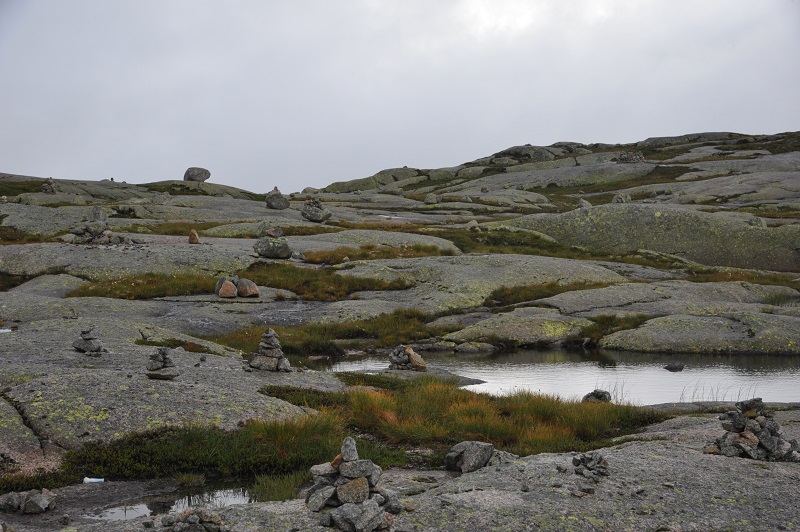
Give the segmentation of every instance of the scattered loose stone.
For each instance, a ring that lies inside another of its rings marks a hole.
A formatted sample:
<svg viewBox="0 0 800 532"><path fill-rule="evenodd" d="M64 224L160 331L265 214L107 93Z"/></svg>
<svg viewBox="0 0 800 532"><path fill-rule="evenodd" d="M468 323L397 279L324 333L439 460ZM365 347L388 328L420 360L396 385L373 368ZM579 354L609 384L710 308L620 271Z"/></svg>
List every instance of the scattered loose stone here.
<svg viewBox="0 0 800 532"><path fill-rule="evenodd" d="M203 242L201 242L197 233L195 229L192 229L189 234L188 240L190 245L191 244L200 244Z"/></svg>
<svg viewBox="0 0 800 532"><path fill-rule="evenodd" d="M580 198L578 201L578 208L584 209L587 208L591 208L592 204L588 201L586 199Z"/></svg>
<svg viewBox="0 0 800 532"><path fill-rule="evenodd" d="M277 372L275 371L291 372L291 366L289 361L284 355L277 335L273 329L268 329L262 336L257 353L251 354L248 358L249 367L256 369Z"/></svg>
<svg viewBox="0 0 800 532"><path fill-rule="evenodd" d="M572 461L574 468L574 473L587 478L595 482L599 482L599 477L604 476L608 476L608 462L599 452L595 451L574 455Z"/></svg>
<svg viewBox="0 0 800 532"><path fill-rule="evenodd" d="M686 364L682 363L668 363L668 364L664 366L664 369L671 372L679 372L683 370Z"/></svg>
<svg viewBox="0 0 800 532"><path fill-rule="evenodd" d="M204 168L198 167L189 167L186 171L183 178L184 181L203 182L210 178L210 171Z"/></svg>
<svg viewBox="0 0 800 532"><path fill-rule="evenodd" d="M587 394L582 398L582 402L611 402L611 396L610 392L598 389L595 390Z"/></svg>
<svg viewBox="0 0 800 532"><path fill-rule="evenodd" d="M52 178L53 177L49 177L41 184L41 189L43 193L51 194L55 194L54 182Z"/></svg>
<svg viewBox="0 0 800 532"><path fill-rule="evenodd" d="M169 347L157 347L156 352L150 355L147 367L148 372L146 374L148 378L158 380L172 380L179 376L179 371L176 369L168 369L176 367L171 357L172 351Z"/></svg>
<svg viewBox="0 0 800 532"><path fill-rule="evenodd" d="M201 531L229 532L230 528L226 525L219 514L204 507L190 508L176 514L169 514L162 517L161 520L162 531L180 532Z"/></svg>
<svg viewBox="0 0 800 532"><path fill-rule="evenodd" d="M612 203L630 203L631 199L630 195L621 193L618 193L613 196Z"/></svg>
<svg viewBox="0 0 800 532"><path fill-rule="evenodd" d="M800 462L800 445L796 439L788 441L782 438L782 432L778 423L774 420L772 412L766 409L761 398L755 398L735 403L736 409L718 416L726 433L705 448L704 452L708 454L719 454L730 457L739 457L770 461Z"/></svg>
<svg viewBox="0 0 800 532"><path fill-rule="evenodd" d="M494 446L489 443L474 441L464 441L453 446L445 458L445 467L449 470L460 471L464 473L475 471L487 465L495 452Z"/></svg>
<svg viewBox="0 0 800 532"><path fill-rule="evenodd" d="M237 287L232 281L225 279L220 285L219 289L217 291L217 296L224 298L235 298L238 293Z"/></svg>
<svg viewBox="0 0 800 532"><path fill-rule="evenodd" d="M237 289L237 295L240 297L259 297L260 293L259 289L255 282L251 280L244 278L240 278L238 283L236 283Z"/></svg>
<svg viewBox="0 0 800 532"><path fill-rule="evenodd" d="M287 209L290 205L288 199L282 195L277 186L272 189L273 190L266 194L265 201L266 206L268 209L281 210Z"/></svg>
<svg viewBox="0 0 800 532"><path fill-rule="evenodd" d="M98 338L97 334L93 331L95 327L91 326L82 330L80 334L81 339L73 342L73 348L81 353L85 353L90 356L99 357L102 353L107 351L102 345Z"/></svg>
<svg viewBox="0 0 800 532"><path fill-rule="evenodd" d="M368 532L389 527L393 521L392 514L400 513L404 509L396 491L377 487L382 470L370 460L359 460L354 440L349 437L344 439L341 452L332 462L316 465L311 468L314 484L306 493L306 507L313 512L321 512L327 507L334 507L331 511L322 513L319 522L322 526L331 527L350 532L361 531Z"/></svg>
<svg viewBox="0 0 800 532"><path fill-rule="evenodd" d="M308 198L305 202L301 210L301 215L308 220L315 223L322 223L328 220L333 214L323 206L320 201L314 198Z"/></svg>
<svg viewBox="0 0 800 532"><path fill-rule="evenodd" d="M75 244L110 245L111 244L131 244L130 238L114 235L105 219L95 219L91 221L82 223L72 228L69 232L73 235L71 242ZM103 216L98 217L103 218Z"/></svg>
<svg viewBox="0 0 800 532"><path fill-rule="evenodd" d="M610 160L620 164L645 163L645 159L642 152L637 151L635 152L622 152L616 157Z"/></svg>
<svg viewBox="0 0 800 532"><path fill-rule="evenodd" d="M411 370L425 372L427 371L427 362L409 346L401 345L390 352L389 357L390 364L389 369L394 370Z"/></svg>
<svg viewBox="0 0 800 532"><path fill-rule="evenodd" d="M56 497L54 493L46 489L38 490L34 489L26 492L11 492L0 496L0 511L7 513L21 512L24 514L38 514L55 509L56 503Z"/></svg>

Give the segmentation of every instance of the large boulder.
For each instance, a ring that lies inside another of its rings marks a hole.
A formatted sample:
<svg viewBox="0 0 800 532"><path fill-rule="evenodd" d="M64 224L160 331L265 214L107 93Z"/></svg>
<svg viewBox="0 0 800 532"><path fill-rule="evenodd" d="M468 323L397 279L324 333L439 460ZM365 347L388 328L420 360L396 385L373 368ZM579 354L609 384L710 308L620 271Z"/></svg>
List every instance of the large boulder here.
<svg viewBox="0 0 800 532"><path fill-rule="evenodd" d="M445 458L445 467L450 470L460 471L464 473L475 471L487 465L495 452L494 446L489 443L474 441L464 441L453 446Z"/></svg>
<svg viewBox="0 0 800 532"><path fill-rule="evenodd" d="M292 252L287 239L284 237L277 237L277 238L266 236L265 237L259 238L254 245L254 251L261 257L277 259L286 259L291 258Z"/></svg>
<svg viewBox="0 0 800 532"><path fill-rule="evenodd" d="M185 172L183 180L186 181L200 182L204 182L210 178L210 171L204 168L196 167L190 167Z"/></svg>

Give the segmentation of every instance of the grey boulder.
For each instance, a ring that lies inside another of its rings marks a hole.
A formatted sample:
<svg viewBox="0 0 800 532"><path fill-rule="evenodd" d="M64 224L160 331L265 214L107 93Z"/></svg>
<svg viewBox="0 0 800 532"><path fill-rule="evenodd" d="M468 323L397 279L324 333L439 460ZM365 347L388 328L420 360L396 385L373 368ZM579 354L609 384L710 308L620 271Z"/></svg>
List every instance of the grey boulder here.
<svg viewBox="0 0 800 532"><path fill-rule="evenodd" d="M185 172L183 180L186 181L200 182L204 182L210 178L210 171L204 168L196 167L190 167Z"/></svg>

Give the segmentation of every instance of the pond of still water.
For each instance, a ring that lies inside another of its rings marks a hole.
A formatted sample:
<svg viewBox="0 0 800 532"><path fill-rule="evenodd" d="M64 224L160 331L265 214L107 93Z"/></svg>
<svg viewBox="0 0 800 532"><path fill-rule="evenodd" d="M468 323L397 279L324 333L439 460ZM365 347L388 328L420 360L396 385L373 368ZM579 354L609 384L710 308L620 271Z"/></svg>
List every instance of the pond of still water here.
<svg viewBox="0 0 800 532"><path fill-rule="evenodd" d="M606 351L520 350L515 352L490 355L457 355L423 354L429 366L443 369L459 375L484 380L484 384L468 386L469 390L494 394L505 394L519 389L559 396L564 399L578 399L588 392L598 388L611 392L615 402L628 402L641 405L675 402L708 401L731 401L758 396L769 402L800 402L800 359L791 357L756 355L704 355L648 354ZM388 368L388 358L372 356L355 360L344 360L334 364L329 371L374 371ZM663 367L670 363L685 363L683 371L671 372Z"/></svg>

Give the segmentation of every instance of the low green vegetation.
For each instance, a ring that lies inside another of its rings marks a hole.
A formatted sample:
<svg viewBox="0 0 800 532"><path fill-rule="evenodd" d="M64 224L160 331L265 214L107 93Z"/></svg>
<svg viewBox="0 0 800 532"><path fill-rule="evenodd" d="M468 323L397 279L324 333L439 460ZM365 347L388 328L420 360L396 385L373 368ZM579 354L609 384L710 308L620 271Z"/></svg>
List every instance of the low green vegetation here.
<svg viewBox="0 0 800 532"><path fill-rule="evenodd" d="M192 273L183 273L170 275L162 274L147 273L138 275L99 281L90 281L67 293L65 297L102 297L135 300L151 299L156 297L179 296L207 293L213 293L216 281L213 277L207 275Z"/></svg>
<svg viewBox="0 0 800 532"><path fill-rule="evenodd" d="M415 244L410 246L394 247L371 244L362 244L359 248L349 247L342 247L331 250L305 253L306 262L331 265L342 263L346 260L369 260L419 257L426 256L453 256L452 250L442 249L434 245Z"/></svg>
<svg viewBox="0 0 800 532"><path fill-rule="evenodd" d="M283 501L296 498L298 492L303 483L313 480L310 472L306 470L302 470L280 475L260 475L256 476L255 481L249 490L249 494L257 500L261 502L274 501Z"/></svg>
<svg viewBox="0 0 800 532"><path fill-rule="evenodd" d="M14 196L26 193L36 193L42 191L41 187L45 180L30 180L18 181L2 179L0 181L0 195L9 196Z"/></svg>
<svg viewBox="0 0 800 532"><path fill-rule="evenodd" d="M289 290L306 299L324 301L334 301L346 299L356 292L371 290L397 290L411 288L411 284L403 280L387 281L370 278L340 275L335 274L333 270L316 268L302 268L284 264L257 263L244 270L237 272L238 276L250 279L258 285ZM137 300L174 296L182 296L200 294L213 294L217 278L206 274L197 273L163 274L146 273L114 279L87 282L68 293L65 297L102 297Z"/></svg>
<svg viewBox="0 0 800 532"><path fill-rule="evenodd" d="M434 317L414 309L405 309L387 313L368 319L337 323L313 323L292 327L273 327L280 339L284 353L297 356L318 355L338 356L343 354L348 341L354 345L370 344L375 347L392 347L402 343L408 343L448 333L456 328L446 327L433 327L428 324ZM256 351L261 337L267 327L252 327L238 330L230 333L208 337L208 340L248 353Z"/></svg>
<svg viewBox="0 0 800 532"><path fill-rule="evenodd" d="M238 274L243 277L247 277L259 285L288 290L306 299L321 301L336 301L346 299L356 292L365 291L400 290L411 288L412 284L404 280L386 281L377 279L343 275L337 275L332 269L310 268L304 268L278 263L256 263Z"/></svg>
<svg viewBox="0 0 800 532"><path fill-rule="evenodd" d="M502 307L519 303L532 301L553 296L564 292L603 288L608 286L612 283L582 283L562 284L554 281L545 283L520 285L510 287L502 286L494 290L486 299L482 305L489 307Z"/></svg>
<svg viewBox="0 0 800 532"><path fill-rule="evenodd" d="M602 337L621 330L634 329L638 327L648 320L657 316L642 314L630 314L625 316L609 315L601 315L589 318L593 324L583 328L579 336L580 339L589 338L595 345Z"/></svg>
<svg viewBox="0 0 800 532"><path fill-rule="evenodd" d="M690 273L686 280L694 282L744 282L758 284L786 286L800 291L800 282L796 275L775 273L770 273L751 270L728 270L730 269L719 270L703 268L694 268Z"/></svg>

